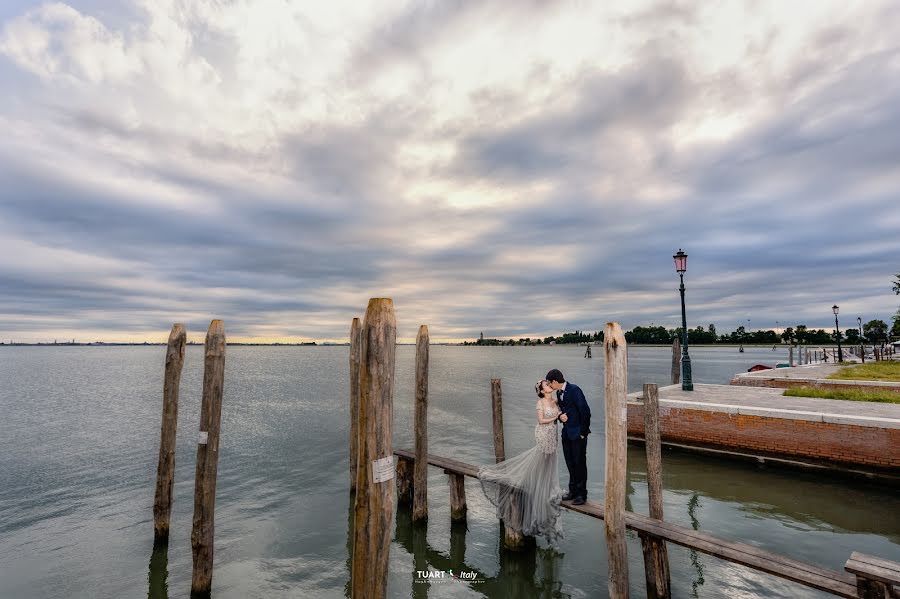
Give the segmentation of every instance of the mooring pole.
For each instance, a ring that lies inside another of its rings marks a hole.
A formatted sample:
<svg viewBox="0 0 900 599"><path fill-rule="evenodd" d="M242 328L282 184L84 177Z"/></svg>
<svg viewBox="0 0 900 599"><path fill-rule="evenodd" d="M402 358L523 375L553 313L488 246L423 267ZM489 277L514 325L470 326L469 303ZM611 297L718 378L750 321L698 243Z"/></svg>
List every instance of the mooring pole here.
<svg viewBox="0 0 900 599"><path fill-rule="evenodd" d="M223 394L226 341L223 320L212 320L206 337L201 409L197 450L193 523L191 538L193 558L193 566L191 594L195 596L208 596L211 590L213 570L214 516L222 398Z"/></svg>
<svg viewBox="0 0 900 599"><path fill-rule="evenodd" d="M677 336L673 341L672 348L671 382L671 384L675 385L680 383L681 371L681 354L680 341Z"/></svg>
<svg viewBox="0 0 900 599"><path fill-rule="evenodd" d="M503 429L502 394L501 379L491 379L492 418L493 440L495 452L495 462L498 463L505 460L504 432Z"/></svg>
<svg viewBox="0 0 900 599"><path fill-rule="evenodd" d="M154 516L154 544L167 542L169 536L170 518L172 502L176 452L176 436L180 379L184 361L186 334L183 324L175 323L171 330L166 350L162 416L156 488L153 512Z"/></svg>
<svg viewBox="0 0 900 599"><path fill-rule="evenodd" d="M501 379L491 379L492 421L495 456L496 464L505 460L505 447L503 423L502 396L502 388ZM521 532L503 523L503 543L506 548L515 551L521 550L525 545L525 539ZM511 511L514 516L518 516L519 505L515 496L511 503Z"/></svg>
<svg viewBox="0 0 900 599"><path fill-rule="evenodd" d="M413 483L413 510L412 517L413 523L425 522L428 518L427 495L427 411L428 389L429 351L429 334L427 325L420 325L416 341L415 384L415 455Z"/></svg>
<svg viewBox="0 0 900 599"><path fill-rule="evenodd" d="M624 518L625 502L627 435L627 346L620 325L613 322L606 325L604 345L605 355L605 528L608 556L608 589L610 599L628 599L628 572Z"/></svg>
<svg viewBox="0 0 900 599"><path fill-rule="evenodd" d="M386 298L372 298L369 302L362 328L359 422L360 432L358 480L355 498L355 523L351 591L352 599L384 599L386 593L394 498L392 431L396 333L396 321L392 299Z"/></svg>
<svg viewBox="0 0 900 599"><path fill-rule="evenodd" d="M350 419L349 452L350 493L356 492L359 446L359 407L360 385L359 381L360 359L360 340L361 324L359 318L353 318L351 325L349 366L350 378Z"/></svg>
<svg viewBox="0 0 900 599"><path fill-rule="evenodd" d="M649 502L649 514L654 519L663 520L663 496L661 442L659 415L658 387L654 384L643 384L644 429L645 447L647 459L647 475ZM670 599L671 595L670 587L671 585L666 543L658 537L641 534L642 551L644 557L647 594L648 599Z"/></svg>

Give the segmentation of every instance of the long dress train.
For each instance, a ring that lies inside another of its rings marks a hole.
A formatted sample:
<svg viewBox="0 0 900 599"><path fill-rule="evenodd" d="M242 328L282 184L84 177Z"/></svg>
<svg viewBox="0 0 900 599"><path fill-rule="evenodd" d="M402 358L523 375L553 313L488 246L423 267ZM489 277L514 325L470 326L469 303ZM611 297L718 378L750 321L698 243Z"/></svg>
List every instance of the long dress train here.
<svg viewBox="0 0 900 599"><path fill-rule="evenodd" d="M528 536L543 536L552 545L556 545L564 536L560 520L562 491L559 485L557 455L558 429L555 421L547 424L537 424L534 430L536 446L516 456L499 463L481 466L478 471L478 477L485 495L497 507L497 515L506 525ZM544 418L552 418L559 414L557 406L544 406ZM537 409L541 409L542 402L538 400Z"/></svg>

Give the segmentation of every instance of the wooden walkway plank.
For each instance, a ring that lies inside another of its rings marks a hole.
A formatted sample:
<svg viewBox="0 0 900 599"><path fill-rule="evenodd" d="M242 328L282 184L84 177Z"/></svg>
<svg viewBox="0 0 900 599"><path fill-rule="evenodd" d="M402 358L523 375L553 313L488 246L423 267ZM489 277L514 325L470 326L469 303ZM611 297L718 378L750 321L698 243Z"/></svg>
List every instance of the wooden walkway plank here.
<svg viewBox="0 0 900 599"><path fill-rule="evenodd" d="M853 552L846 564L845 569L849 572L870 579L892 585L900 585L900 563L898 563L858 552Z"/></svg>

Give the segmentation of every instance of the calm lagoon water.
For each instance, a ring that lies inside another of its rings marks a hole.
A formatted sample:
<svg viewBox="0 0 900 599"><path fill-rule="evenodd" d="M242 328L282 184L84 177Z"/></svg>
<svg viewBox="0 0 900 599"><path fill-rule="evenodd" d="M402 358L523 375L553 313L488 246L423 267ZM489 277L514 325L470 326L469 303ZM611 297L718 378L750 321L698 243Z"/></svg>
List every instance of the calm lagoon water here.
<svg viewBox="0 0 900 599"><path fill-rule="evenodd" d="M159 434L164 347L0 347L0 598L136 597L188 597L191 571L190 537L195 449L202 370L202 346L189 346L182 380L172 535L167 552L152 553L152 507ZM228 347L216 516L214 598L345 597L348 579L348 347ZM900 561L900 497L895 489L672 451L664 452L665 512L669 520L839 570L855 549ZM408 510L398 511L390 558L389 597L605 597L607 569L602 522L568 512L563 515L567 539L557 552L540 543L536 551L516 556L499 550L499 524L475 481L467 481L468 526L450 526L447 476L431 468L428 530L410 527ZM492 461L489 378L503 378L507 456L532 445L533 383L554 366L583 387L594 414L588 454L590 498L602 499L603 457L602 351L587 361L580 347L476 348L432 347L429 420L430 451L477 464ZM669 548L675 597L818 597L824 594L673 546ZM691 350L695 382L724 383L754 363L786 360L786 350L701 348ZM398 347L394 432L396 447L411 447L414 347ZM632 346L629 356L629 389L636 390L645 382L668 383L670 349ZM629 448L629 509L647 513L645 462L641 448ZM414 584L415 569L450 569L478 571L482 583L440 582ZM628 545L632 594L644 595L640 542L631 534ZM562 483L568 480L560 454Z"/></svg>

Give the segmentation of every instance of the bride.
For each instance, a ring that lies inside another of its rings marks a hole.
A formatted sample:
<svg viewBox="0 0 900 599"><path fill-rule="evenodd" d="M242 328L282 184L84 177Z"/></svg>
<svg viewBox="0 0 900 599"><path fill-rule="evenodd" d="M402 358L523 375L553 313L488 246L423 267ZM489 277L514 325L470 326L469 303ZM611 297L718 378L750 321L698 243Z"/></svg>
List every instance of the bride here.
<svg viewBox="0 0 900 599"><path fill-rule="evenodd" d="M516 456L500 463L483 466L478 469L478 477L485 495L497 507L497 515L507 526L528 536L544 536L550 544L555 544L564 537L559 519L562 494L558 479L557 450L558 431L556 421L560 413L554 392L546 380L541 380L534 386L539 399L536 406L537 422L535 428L535 446Z"/></svg>

